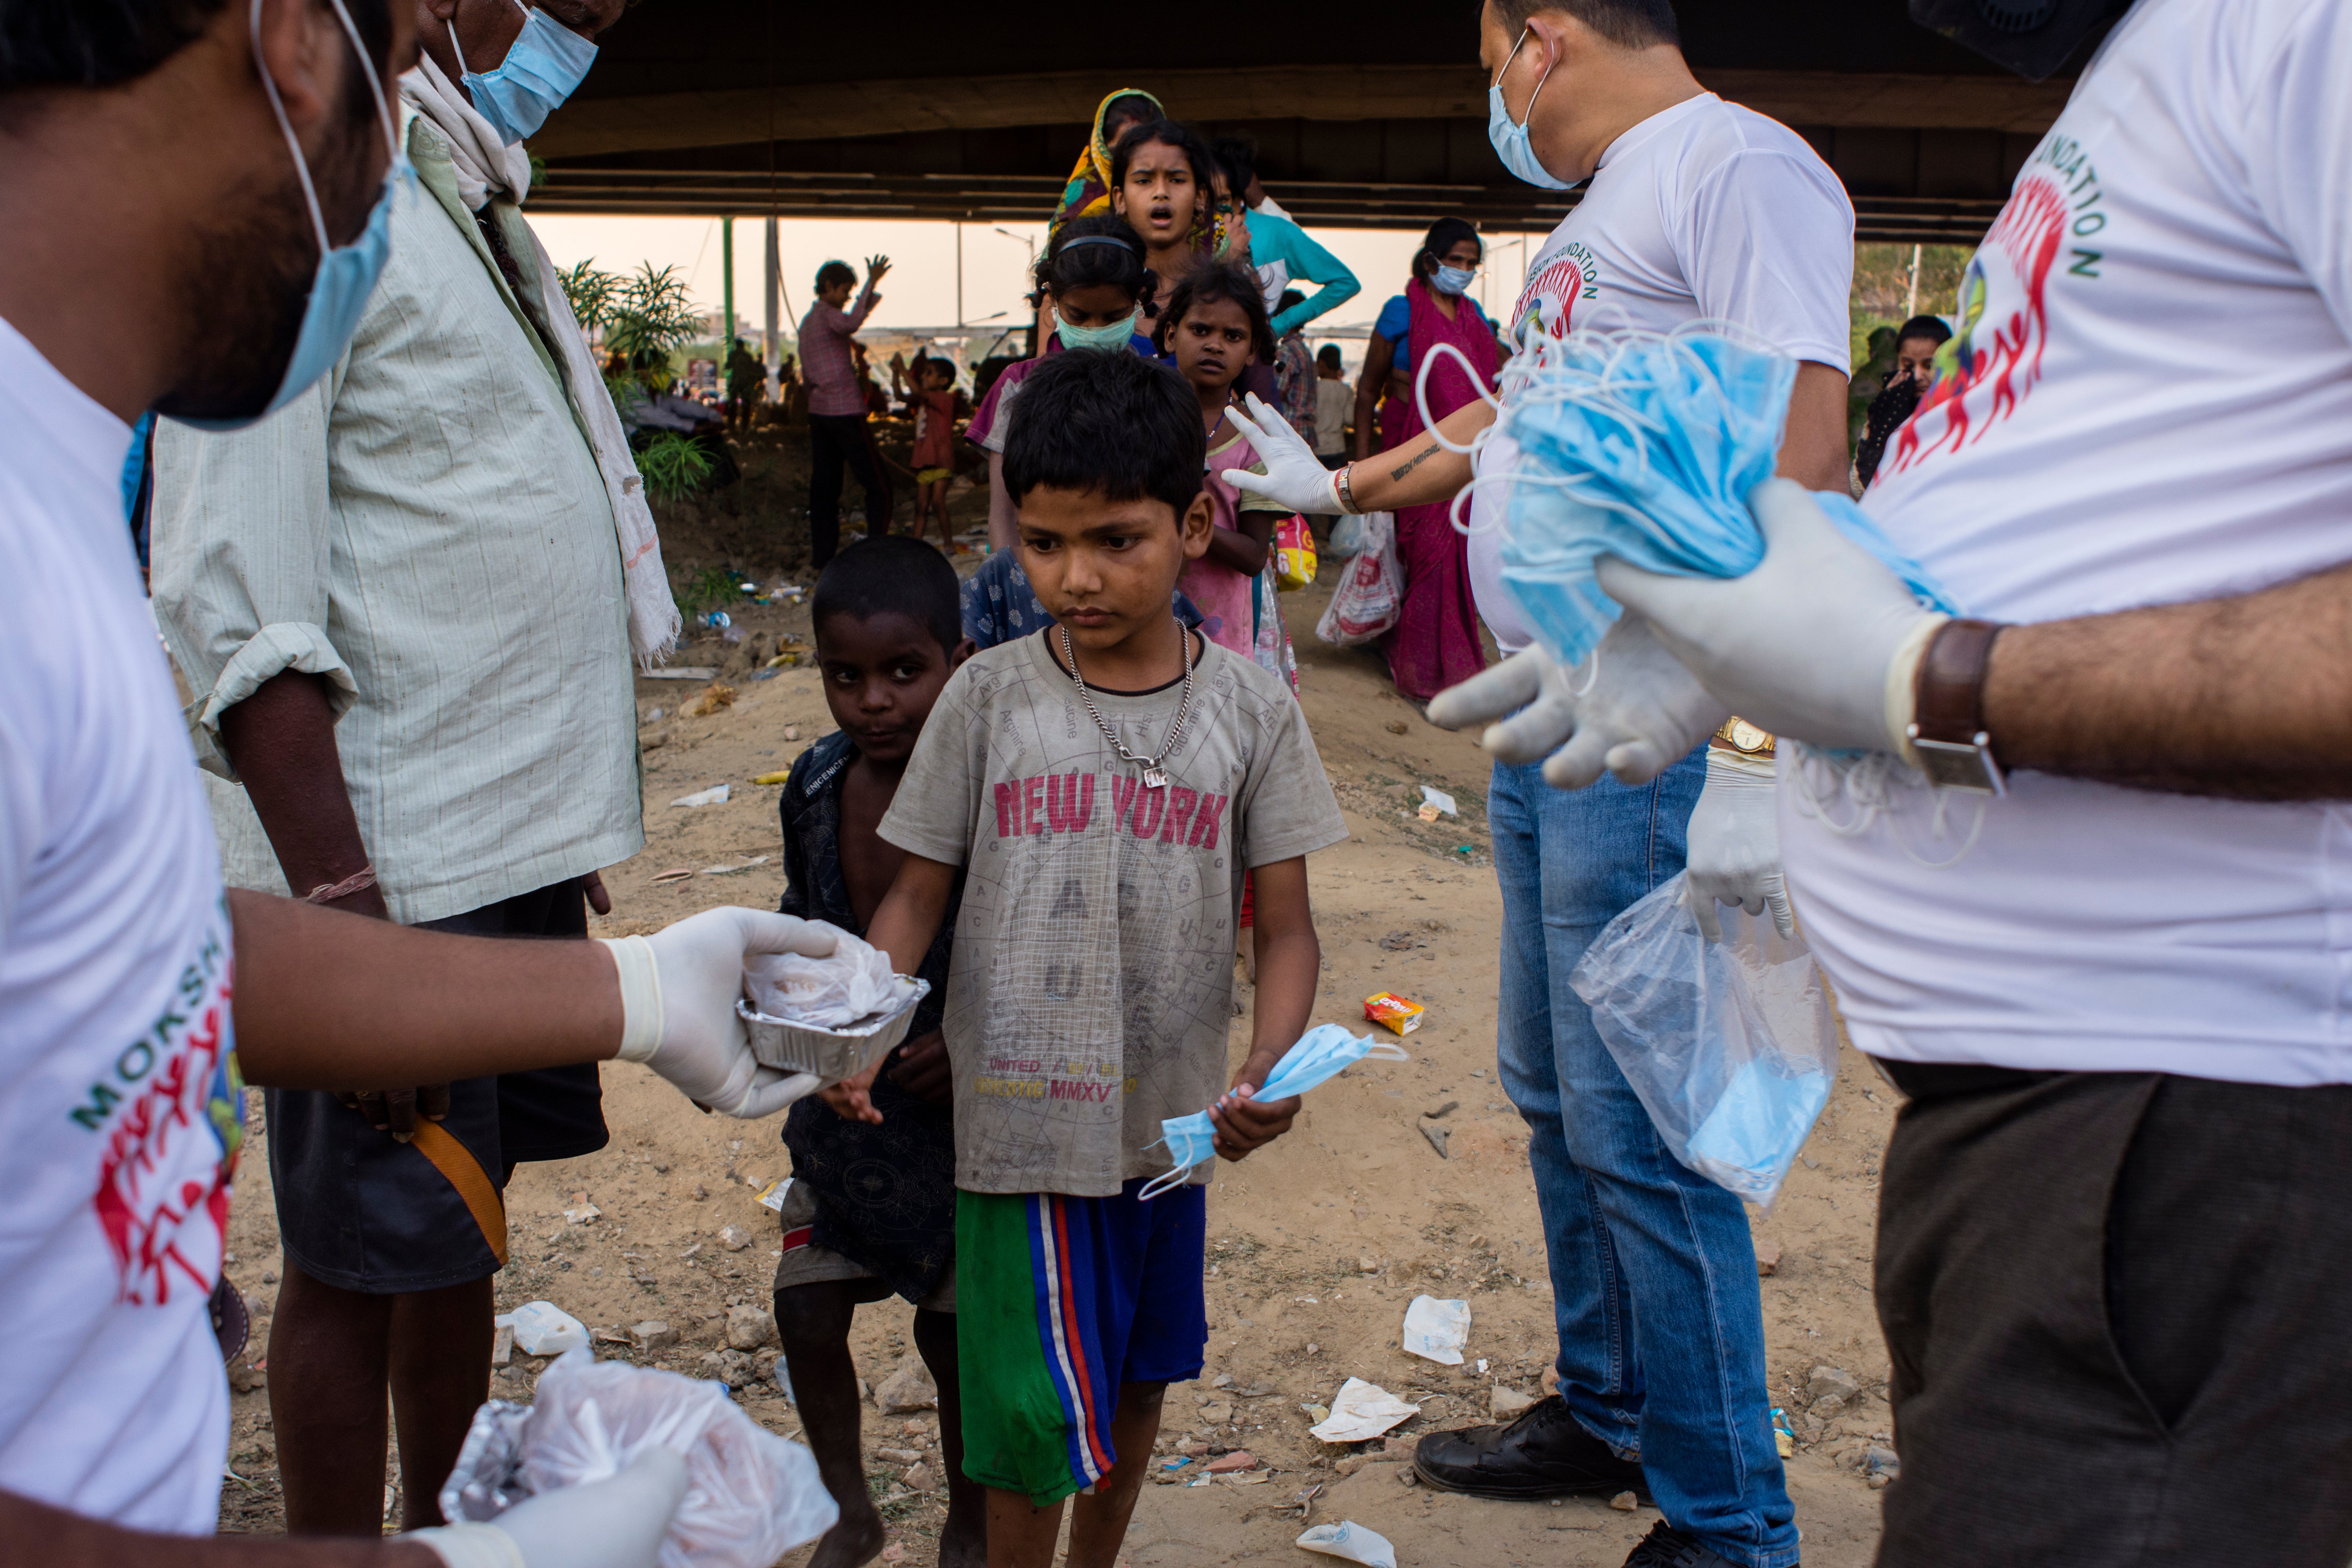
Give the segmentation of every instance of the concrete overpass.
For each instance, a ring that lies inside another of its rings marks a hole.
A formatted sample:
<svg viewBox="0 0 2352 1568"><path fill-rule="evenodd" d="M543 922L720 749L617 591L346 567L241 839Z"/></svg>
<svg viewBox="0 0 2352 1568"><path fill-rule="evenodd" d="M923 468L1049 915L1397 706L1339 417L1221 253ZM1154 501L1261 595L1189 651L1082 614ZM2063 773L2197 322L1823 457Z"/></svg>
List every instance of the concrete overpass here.
<svg viewBox="0 0 2352 1568"><path fill-rule="evenodd" d="M1549 230L1577 199L1517 183L1501 167L1486 140L1486 79L1475 62L1475 0L1354 4L1333 0L1195 0L1181 29L1103 23L1118 8L782 4L781 0L642 0L609 35L590 80L530 143L547 168L530 200L535 212L925 218L996 223L1048 216L1099 97L1115 87L1141 86L1209 133L1245 130L1258 140L1263 183L1299 219L1316 226L1415 228L1445 213L1468 216L1490 232ZM1788 0L1678 0L1686 55L1705 85L1797 128L1847 184L1864 240L1975 244L2071 88L2071 76L2029 85L1911 24L1900 0L1831 5Z"/></svg>

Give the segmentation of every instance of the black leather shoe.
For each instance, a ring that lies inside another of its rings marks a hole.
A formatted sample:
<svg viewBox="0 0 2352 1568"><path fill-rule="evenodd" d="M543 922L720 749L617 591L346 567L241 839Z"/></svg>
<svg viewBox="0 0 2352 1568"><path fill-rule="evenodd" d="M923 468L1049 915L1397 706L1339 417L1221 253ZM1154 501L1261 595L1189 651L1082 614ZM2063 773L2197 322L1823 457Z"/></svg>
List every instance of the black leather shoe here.
<svg viewBox="0 0 2352 1568"><path fill-rule="evenodd" d="M1640 1464L1622 1459L1575 1421L1562 1398L1548 1396L1507 1425L1489 1425L1424 1436L1417 1446L1413 1467L1423 1482L1441 1489L1496 1500L1534 1500L1573 1495L1612 1495L1632 1489L1642 1501L1650 1500Z"/></svg>
<svg viewBox="0 0 2352 1568"><path fill-rule="evenodd" d="M1622 1568L1738 1568L1738 1564L1705 1546L1696 1537L1675 1529L1660 1521L1634 1548Z"/></svg>

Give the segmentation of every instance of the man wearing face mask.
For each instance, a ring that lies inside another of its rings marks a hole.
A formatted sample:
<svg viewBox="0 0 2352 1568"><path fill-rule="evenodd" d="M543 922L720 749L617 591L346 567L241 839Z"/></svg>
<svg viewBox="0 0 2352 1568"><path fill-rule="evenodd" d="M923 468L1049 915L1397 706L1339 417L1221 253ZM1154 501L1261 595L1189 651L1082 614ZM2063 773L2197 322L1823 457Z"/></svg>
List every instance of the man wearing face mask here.
<svg viewBox="0 0 2352 1568"><path fill-rule="evenodd" d="M1729 715L1710 701L1711 719L1639 783L1567 794L1546 787L1539 748L1507 727L1489 739L1497 762L1488 803L1505 909L1499 1043L1503 1082L1527 1122L1557 1305L1559 1393L1512 1424L1423 1437L1415 1464L1428 1483L1492 1497L1649 1493L1666 1517L1628 1562L1681 1568L1786 1568L1799 1560L1798 1538L1770 1427L1759 1289L1748 1224L1738 1201L1673 1160L1567 982L1574 963L1616 914L1689 865L1696 906L1710 927L1718 899L1786 915L1772 821L1771 736L1745 725L1702 744ZM1800 361L1779 468L1813 489L1843 484L1853 213L1837 179L1792 131L1705 91L1685 68L1666 0L1488 0L1481 16L1481 56L1490 85L1490 139L1509 172L1546 189L1586 184L1581 201L1537 255L1506 333L1517 344L1588 326L1666 331L1697 320L1727 321ZM1399 447L1330 474L1263 416L1250 425L1267 470L1234 482L1302 511L1392 510L1452 496L1473 477L1473 459L1438 446L1438 432L1458 447L1494 421L1492 405L1474 399ZM1475 491L1469 567L1478 611L1507 654L1531 647L1532 635L1499 579L1501 485ZM1434 700L1433 721L1462 722L1462 691L1495 692L1503 714L1541 695L1524 655ZM1508 473L1517 454L1498 437L1476 458L1480 473ZM1622 648L1601 661L1602 689L1646 665Z"/></svg>
<svg viewBox="0 0 2352 1568"><path fill-rule="evenodd" d="M530 174L521 142L581 79L623 0L394 0L413 6L423 58L400 80L415 177L390 206L391 257L346 353L286 407L251 429L217 436L167 423L157 443L154 601L170 647L193 687L232 885L295 893L379 919L483 935L583 938L589 907L610 910L596 873L642 847L630 658L665 652L679 624L627 441L551 264L519 211ZM278 1089L267 1096L271 1169L286 1266L268 1343L269 1392L289 1530L372 1534L381 1523L387 1402L399 1436L405 1526L439 1522L436 1494L488 1384L493 1280L507 1254L501 1191L517 1163L586 1155L606 1143L597 1068L585 1064L359 1098Z"/></svg>
<svg viewBox="0 0 2352 1568"><path fill-rule="evenodd" d="M751 954L831 951L830 937L773 914L721 909L619 942L507 943L413 929L222 886L213 830L121 518L120 468L140 411L233 429L299 400L341 357L387 258L392 71L415 57L411 15L381 0L10 0L0 7L0 1176L10 1215L0 1246L0 1561L64 1567L281 1564L288 1568L650 1568L686 1481L677 1456L656 1448L613 1479L527 1500L496 1522L415 1533L399 1542L212 1542L228 1436L227 1390L205 1303L219 1271L243 1115L237 1080L353 1091L610 1058L640 1061L699 1102L738 1117L769 1115L816 1083L759 1067L731 1014Z"/></svg>

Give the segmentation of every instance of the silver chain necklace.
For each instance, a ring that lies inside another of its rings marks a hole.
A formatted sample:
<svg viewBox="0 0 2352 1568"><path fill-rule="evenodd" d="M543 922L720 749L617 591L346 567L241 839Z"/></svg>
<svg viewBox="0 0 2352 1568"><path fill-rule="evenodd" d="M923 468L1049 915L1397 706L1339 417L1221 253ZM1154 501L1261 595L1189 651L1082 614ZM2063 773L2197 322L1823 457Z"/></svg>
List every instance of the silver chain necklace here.
<svg viewBox="0 0 2352 1568"><path fill-rule="evenodd" d="M1072 640L1066 626L1059 628L1063 651L1070 675L1090 716L1123 762L1142 765L1142 781L1147 789L1164 789L1170 781L1160 763L1175 749L1188 718L1194 668L1190 630L1179 624L1184 668L1182 689L1178 712L1158 756L1141 758L1131 752L1097 710L1076 663Z"/></svg>

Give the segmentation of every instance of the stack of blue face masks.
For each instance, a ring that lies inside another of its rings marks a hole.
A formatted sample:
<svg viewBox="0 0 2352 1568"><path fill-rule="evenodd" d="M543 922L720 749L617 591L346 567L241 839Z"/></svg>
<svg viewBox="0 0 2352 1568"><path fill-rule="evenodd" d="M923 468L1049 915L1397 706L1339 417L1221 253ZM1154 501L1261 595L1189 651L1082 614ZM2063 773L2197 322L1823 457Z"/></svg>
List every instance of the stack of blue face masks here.
<svg viewBox="0 0 2352 1568"><path fill-rule="evenodd" d="M1555 657L1571 666L1586 658L1620 611L1593 579L1594 562L1606 553L1652 573L1733 578L1749 573L1764 557L1764 540L1744 498L1773 473L1796 367L1792 359L1701 329L1664 335L1587 330L1544 347L1533 367L1516 367L1501 420L1522 452L1506 510L1503 578ZM1820 492L1815 498L1841 530L1902 576L1925 605L1957 613L1940 587L1842 492Z"/></svg>
<svg viewBox="0 0 2352 1568"><path fill-rule="evenodd" d="M1321 1025L1308 1031L1286 1052L1252 1098L1260 1102L1287 1099L1319 1086L1346 1068L1368 1057L1386 1060L1410 1060L1402 1048L1387 1043L1375 1044L1370 1036L1352 1038L1341 1026ZM1138 1194L1146 1201L1184 1183L1192 1168L1214 1157L1215 1128L1206 1110L1162 1121L1163 1139L1174 1163L1171 1170L1150 1184Z"/></svg>

